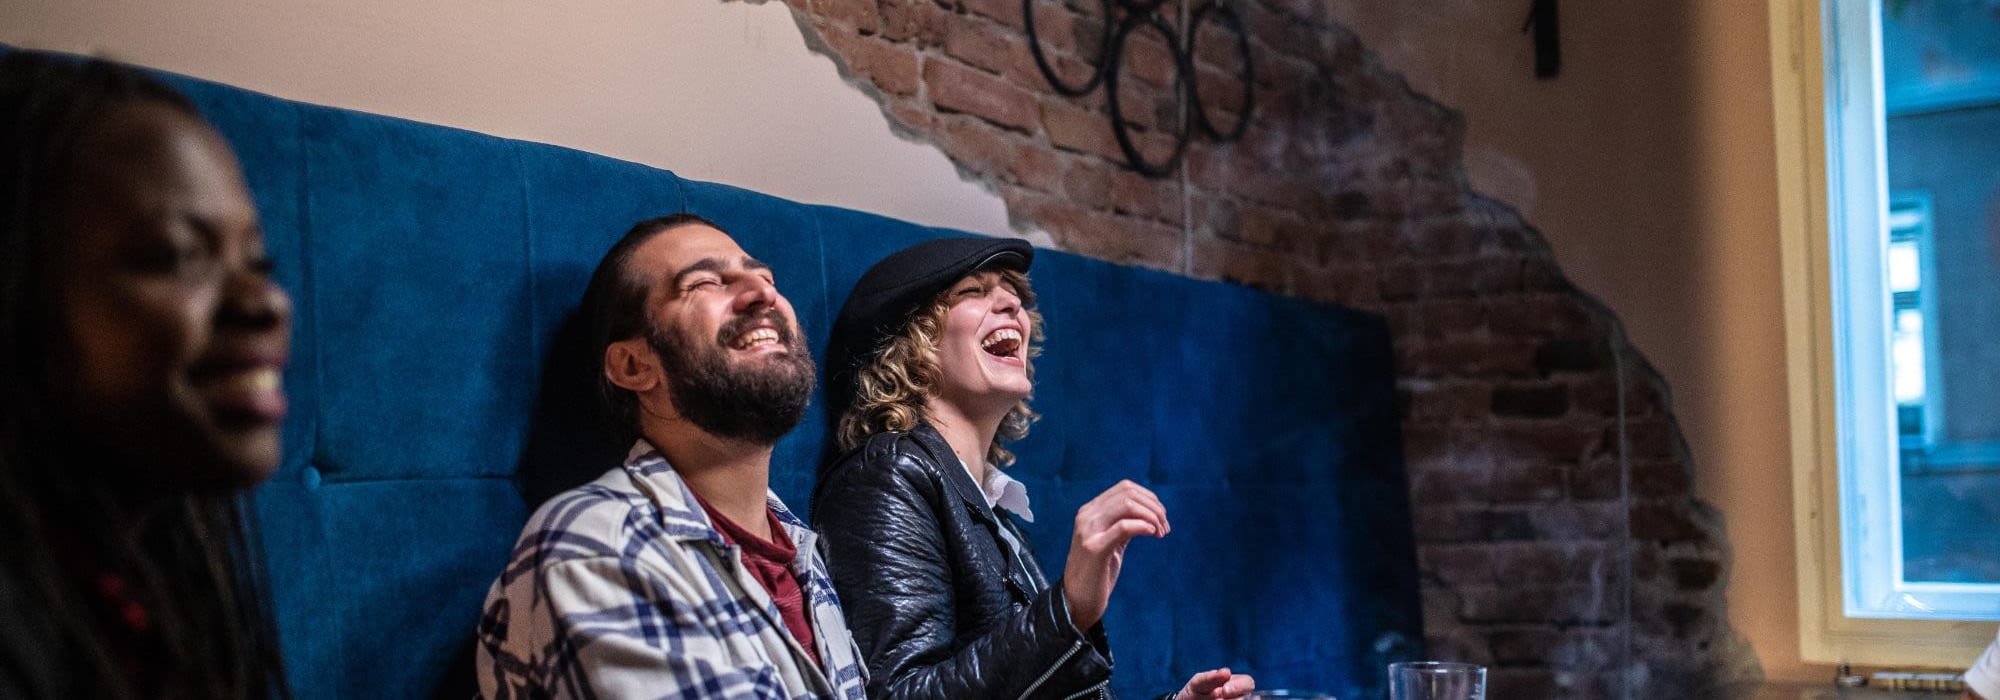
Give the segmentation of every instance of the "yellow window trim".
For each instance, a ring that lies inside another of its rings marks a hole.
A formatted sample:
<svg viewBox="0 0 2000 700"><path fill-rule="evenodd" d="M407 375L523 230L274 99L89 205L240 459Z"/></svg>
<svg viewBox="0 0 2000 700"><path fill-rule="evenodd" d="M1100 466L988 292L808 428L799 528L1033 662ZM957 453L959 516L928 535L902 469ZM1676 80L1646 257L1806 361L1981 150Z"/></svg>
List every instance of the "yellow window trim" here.
<svg viewBox="0 0 2000 700"><path fill-rule="evenodd" d="M1827 107L1822 0L1773 0L1769 1L1785 320L1787 377L1790 413L1801 655L1808 662L1967 667L1994 638L1996 623L1869 619L1846 617L1843 607L1831 294L1828 276L1830 220L1826 135Z"/></svg>

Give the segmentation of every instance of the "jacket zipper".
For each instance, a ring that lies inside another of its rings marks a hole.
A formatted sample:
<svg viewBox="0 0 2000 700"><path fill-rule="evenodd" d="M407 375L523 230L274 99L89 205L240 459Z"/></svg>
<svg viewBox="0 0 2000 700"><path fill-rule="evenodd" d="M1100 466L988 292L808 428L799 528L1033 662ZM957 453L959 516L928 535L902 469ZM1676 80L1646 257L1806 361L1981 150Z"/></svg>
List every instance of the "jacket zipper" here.
<svg viewBox="0 0 2000 700"><path fill-rule="evenodd" d="M1021 700L1025 700L1045 682L1085 645L1083 641L1077 641L1048 669L1020 695Z"/></svg>
<svg viewBox="0 0 2000 700"><path fill-rule="evenodd" d="M1108 680L1099 683L1091 687L1065 698L1065 700L1074 700L1077 698L1094 695L1099 698L1105 697L1102 692L1103 688L1108 684Z"/></svg>

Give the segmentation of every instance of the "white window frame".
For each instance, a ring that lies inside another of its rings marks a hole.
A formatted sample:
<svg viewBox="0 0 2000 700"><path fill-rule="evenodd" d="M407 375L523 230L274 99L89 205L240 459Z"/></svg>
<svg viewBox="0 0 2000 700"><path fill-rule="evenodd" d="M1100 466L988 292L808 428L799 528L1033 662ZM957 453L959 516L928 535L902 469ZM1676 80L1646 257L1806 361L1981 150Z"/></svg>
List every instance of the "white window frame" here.
<svg viewBox="0 0 2000 700"><path fill-rule="evenodd" d="M1785 317L1802 658L1812 662L1944 666L1968 666L1994 637L1994 621L1907 619L1855 614L1861 600L1885 600L1905 591L1888 578L1900 578L1900 561L1873 561L1898 548L1878 546L1893 534L1897 442L1888 373L1853 371L1870 357L1882 368L1889 321L1881 271L1884 244L1847 236L1838 246L1830 234L1836 226L1880 229L1887 211L1880 81L1853 66L1873 66L1879 76L1880 0L1773 0L1769 3ZM1885 466L1843 474L1840 465L1852 459ZM1861 573L1850 587L1842 564L1852 555ZM1828 135L1842 135L1843 149L1829 154ZM1956 592L1942 587L1918 592L1933 599ZM1847 34L1858 40L1840 41L1841 29L1861 29ZM1852 425L1878 426L1869 430L1841 430ZM1856 507L1842 510L1843 492ZM1850 69L1829 73L1836 60ZM1845 268L1854 274L1835 276L1831 271ZM1870 500L1856 494L1887 494Z"/></svg>

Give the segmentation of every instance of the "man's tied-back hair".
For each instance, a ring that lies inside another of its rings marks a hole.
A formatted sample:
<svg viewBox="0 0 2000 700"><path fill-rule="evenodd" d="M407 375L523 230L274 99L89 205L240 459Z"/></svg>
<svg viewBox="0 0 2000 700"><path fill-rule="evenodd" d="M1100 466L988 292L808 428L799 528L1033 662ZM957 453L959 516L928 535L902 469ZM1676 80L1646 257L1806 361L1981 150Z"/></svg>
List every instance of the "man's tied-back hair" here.
<svg viewBox="0 0 2000 700"><path fill-rule="evenodd" d="M949 286L926 305L915 309L902 329L873 351L854 372L852 400L838 422L837 435L841 451L852 451L877 432L912 430L919 420L928 420L924 406L925 398L934 392L941 373L936 348L949 307ZM1030 397L1024 397L1003 419L986 456L989 463L1002 469L1012 465L1016 457L1002 445L1026 437L1031 423L1040 417L1029 406ZM1018 294L1030 320L1026 371L1031 383L1034 375L1033 358L1039 355L1044 334L1041 314L1033 308L1035 297L1026 274L1010 269L987 268L1001 274L1001 283L1011 286Z"/></svg>

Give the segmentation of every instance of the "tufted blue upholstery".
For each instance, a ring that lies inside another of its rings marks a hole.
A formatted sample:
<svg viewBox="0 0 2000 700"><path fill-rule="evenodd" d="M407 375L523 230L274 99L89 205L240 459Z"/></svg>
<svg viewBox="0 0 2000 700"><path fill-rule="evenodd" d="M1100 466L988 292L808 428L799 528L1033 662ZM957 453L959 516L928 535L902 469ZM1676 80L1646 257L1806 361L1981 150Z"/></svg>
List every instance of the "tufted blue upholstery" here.
<svg viewBox="0 0 2000 700"><path fill-rule="evenodd" d="M634 220L688 209L715 220L772 267L818 352L843 295L873 260L910 243L949 232L843 209L806 205L575 151L287 101L210 83L177 78L239 151L284 282L297 299L295 357L285 377L293 400L283 467L257 495L281 639L300 698L420 698L470 687L469 643L482 598L531 507L521 495L547 469L557 488L612 466L581 416L577 375L549 369L564 353L565 324L598 257ZM1117 653L1117 689L1131 697L1175 687L1191 672L1220 665L1256 672L1265 687L1314 686L1350 699L1379 695L1381 665L1421 649L1413 550L1386 327L1379 317L1045 251L1033 271L1051 339L1038 365L1040 423L1016 451L1040 521L1030 528L1045 568L1060 571L1074 508L1120 477L1151 484L1163 497L1177 526L1171 539L1134 544L1107 622ZM773 487L803 511L825 434L817 405L803 427L779 446Z"/></svg>

